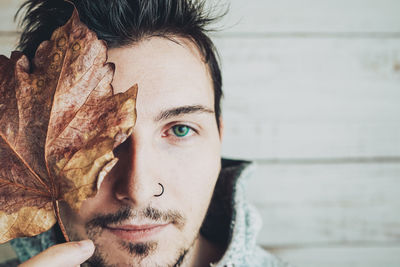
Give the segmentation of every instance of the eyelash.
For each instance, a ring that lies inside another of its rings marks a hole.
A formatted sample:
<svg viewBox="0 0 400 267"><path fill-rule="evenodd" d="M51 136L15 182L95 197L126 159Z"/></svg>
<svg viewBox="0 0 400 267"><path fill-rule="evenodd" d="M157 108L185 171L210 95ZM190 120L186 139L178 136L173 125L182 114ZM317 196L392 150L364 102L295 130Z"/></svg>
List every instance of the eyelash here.
<svg viewBox="0 0 400 267"><path fill-rule="evenodd" d="M197 134L197 131L192 127L188 125L184 124L176 124L172 126L171 126L168 130L167 132L172 131L173 138L172 136L172 138L178 141L179 143L179 141L183 141L188 138L192 136L193 134ZM188 132L188 135L182 137L178 137L177 135L173 133L173 128L179 126L184 126L189 128L189 132L191 131L193 132L190 136Z"/></svg>

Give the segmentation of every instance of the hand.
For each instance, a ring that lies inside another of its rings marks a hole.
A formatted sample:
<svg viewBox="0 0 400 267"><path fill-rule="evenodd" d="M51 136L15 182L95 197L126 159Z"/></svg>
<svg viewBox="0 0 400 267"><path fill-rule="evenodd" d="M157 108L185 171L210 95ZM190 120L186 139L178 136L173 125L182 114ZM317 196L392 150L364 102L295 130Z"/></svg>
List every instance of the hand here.
<svg viewBox="0 0 400 267"><path fill-rule="evenodd" d="M18 267L51 267L55 266L60 267L71 267L78 266L92 256L94 252L95 248L93 242L90 240L84 240L79 242L69 242L61 244L56 245L49 248L20 265Z"/></svg>

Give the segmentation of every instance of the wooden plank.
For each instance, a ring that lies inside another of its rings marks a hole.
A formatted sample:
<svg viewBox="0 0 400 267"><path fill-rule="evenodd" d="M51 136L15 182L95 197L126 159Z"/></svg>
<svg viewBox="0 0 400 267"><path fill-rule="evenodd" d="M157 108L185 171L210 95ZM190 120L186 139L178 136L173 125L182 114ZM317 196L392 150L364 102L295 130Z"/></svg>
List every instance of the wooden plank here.
<svg viewBox="0 0 400 267"><path fill-rule="evenodd" d="M248 181L247 190L249 199L258 208L263 220L263 227L260 233L258 243L264 246L275 247L314 245L368 243L372 244L390 242L396 242L400 244L400 184L400 164L388 163L384 164L275 164L268 165L258 163L253 178Z"/></svg>
<svg viewBox="0 0 400 267"><path fill-rule="evenodd" d="M231 4L231 11L228 15L219 25L225 26L227 33L276 33L284 35L290 33L329 33L333 34L338 33L387 33L400 32L400 17L398 13L400 9L400 2L396 0L341 0L329 1L307 0L283 0L279 1L269 0L252 0L248 1L236 0L226 1L214 0L218 5L222 6L221 2Z"/></svg>
<svg viewBox="0 0 400 267"><path fill-rule="evenodd" d="M284 0L280 1L266 0L251 0L247 1L235 0L228 1L212 0L210 4L217 2L217 6L221 6L225 3L231 3L231 11L225 19L219 25L225 26L226 32L235 33L299 33L307 32L310 33L362 32L392 33L400 31L400 16L398 16L398 10L400 10L400 2L396 0L343 0L329 1L307 0ZM17 27L13 21L13 17L20 4L24 0L2 0L0 3L0 31L14 31Z"/></svg>
<svg viewBox="0 0 400 267"><path fill-rule="evenodd" d="M15 50L15 47L19 37L18 34L2 34L4 35L0 35L0 55L4 55L8 57L10 57L11 53L11 51Z"/></svg>
<svg viewBox="0 0 400 267"><path fill-rule="evenodd" d="M13 32L17 30L17 23L14 22L14 16L19 7L24 0L1 0L0 3L0 32Z"/></svg>
<svg viewBox="0 0 400 267"><path fill-rule="evenodd" d="M225 132L223 152L226 156L256 159L375 157L400 157L400 38L385 39L289 38L274 39L242 38L214 38L216 44L221 53L225 96L222 107L225 124Z"/></svg>
<svg viewBox="0 0 400 267"><path fill-rule="evenodd" d="M298 267L384 267L396 267L400 266L400 246L389 247L338 247L322 248L318 247L314 248L303 248L285 249L271 250L272 253Z"/></svg>
<svg viewBox="0 0 400 267"><path fill-rule="evenodd" d="M0 244L0 264L3 261L5 261L16 257L16 255L14 251L9 243L4 243L6 244Z"/></svg>

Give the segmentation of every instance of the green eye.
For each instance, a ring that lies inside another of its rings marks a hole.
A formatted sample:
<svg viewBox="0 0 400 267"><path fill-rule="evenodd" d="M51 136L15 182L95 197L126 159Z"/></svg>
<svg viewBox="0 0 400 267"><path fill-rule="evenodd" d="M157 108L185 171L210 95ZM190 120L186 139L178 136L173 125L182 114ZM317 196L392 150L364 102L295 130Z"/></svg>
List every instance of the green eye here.
<svg viewBox="0 0 400 267"><path fill-rule="evenodd" d="M185 125L176 125L172 127L174 134L179 137L182 137L187 135L190 129L191 128Z"/></svg>

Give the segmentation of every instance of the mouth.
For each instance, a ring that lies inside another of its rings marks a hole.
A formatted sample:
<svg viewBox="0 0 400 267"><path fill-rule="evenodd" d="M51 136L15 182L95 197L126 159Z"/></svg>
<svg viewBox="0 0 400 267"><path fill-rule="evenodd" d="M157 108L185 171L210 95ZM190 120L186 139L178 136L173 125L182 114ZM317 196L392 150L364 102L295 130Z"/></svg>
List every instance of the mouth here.
<svg viewBox="0 0 400 267"><path fill-rule="evenodd" d="M138 241L151 238L156 236L159 233L165 229L169 224L170 223L167 223L163 224L157 224L135 225L127 225L109 226L105 228L108 231L120 238L123 239L127 240L131 242Z"/></svg>

